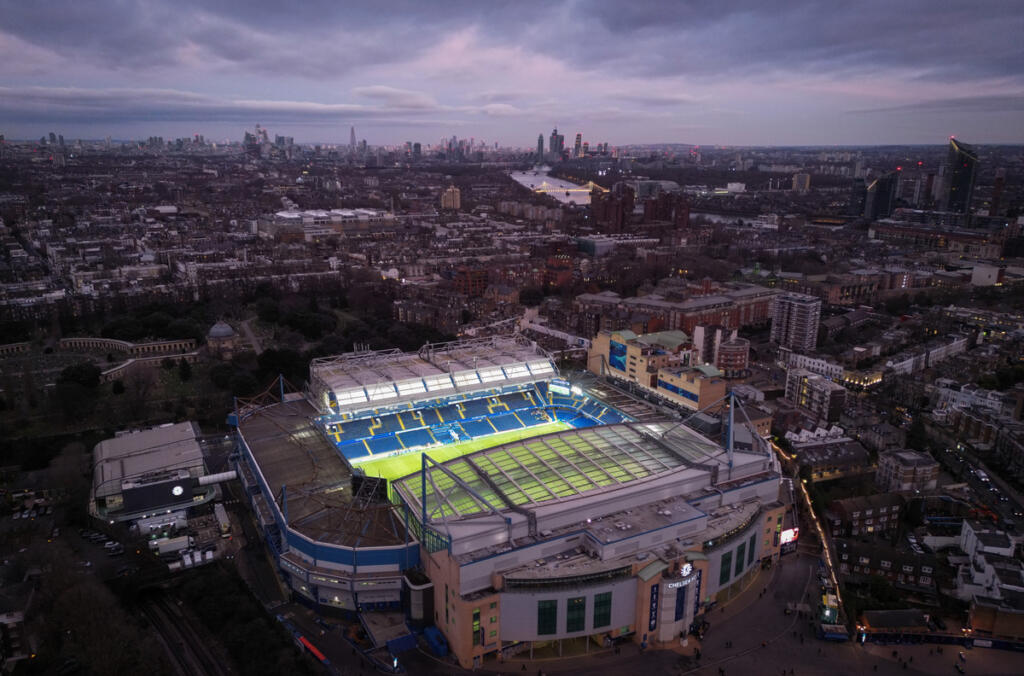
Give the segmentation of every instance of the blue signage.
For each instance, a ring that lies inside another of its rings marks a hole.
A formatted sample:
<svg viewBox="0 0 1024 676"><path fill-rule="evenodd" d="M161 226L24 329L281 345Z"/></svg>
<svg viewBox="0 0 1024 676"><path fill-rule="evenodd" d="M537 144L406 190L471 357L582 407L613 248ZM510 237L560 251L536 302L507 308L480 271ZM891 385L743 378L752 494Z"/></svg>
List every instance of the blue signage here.
<svg viewBox="0 0 1024 676"><path fill-rule="evenodd" d="M611 367L624 372L626 371L626 364L627 348L625 344L614 341L610 341L608 362Z"/></svg>
<svg viewBox="0 0 1024 676"><path fill-rule="evenodd" d="M657 616L659 596L659 592L660 584L654 584L651 588L650 608L649 625L649 630L651 631L655 630L657 623Z"/></svg>
<svg viewBox="0 0 1024 676"><path fill-rule="evenodd" d="M696 575L696 579L692 585L694 588L694 617L697 617L700 608L701 600L702 569L698 569Z"/></svg>

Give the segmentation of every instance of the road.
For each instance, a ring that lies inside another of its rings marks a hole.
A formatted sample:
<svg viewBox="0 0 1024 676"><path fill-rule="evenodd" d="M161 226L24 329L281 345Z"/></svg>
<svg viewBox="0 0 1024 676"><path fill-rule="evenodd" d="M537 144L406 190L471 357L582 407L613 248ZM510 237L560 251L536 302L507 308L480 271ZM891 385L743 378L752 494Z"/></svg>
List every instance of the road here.
<svg viewBox="0 0 1024 676"><path fill-rule="evenodd" d="M1022 496L1000 477L986 468L977 458L965 451L947 449L939 453L940 459L960 480L966 482L973 491L976 503L984 505L999 516L1003 527L1007 527L1007 522L1012 522L1016 528L1024 527L1024 506L1022 506ZM978 469L984 470L989 478L988 482L980 480L973 472Z"/></svg>
<svg viewBox="0 0 1024 676"><path fill-rule="evenodd" d="M258 355L262 352L261 344L253 331L250 324L254 320L251 318L241 322L241 327L246 339L252 347L254 352Z"/></svg>

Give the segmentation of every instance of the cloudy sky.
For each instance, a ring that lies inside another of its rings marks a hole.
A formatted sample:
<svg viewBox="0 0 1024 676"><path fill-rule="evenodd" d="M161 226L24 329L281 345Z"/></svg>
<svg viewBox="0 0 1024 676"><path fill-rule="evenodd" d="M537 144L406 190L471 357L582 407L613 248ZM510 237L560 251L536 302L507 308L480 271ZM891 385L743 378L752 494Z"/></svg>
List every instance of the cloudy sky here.
<svg viewBox="0 0 1024 676"><path fill-rule="evenodd" d="M668 142L743 145L938 143L951 134L975 143L1024 142L1024 3L1013 0L690 0L394 1L304 0L292 3L257 0L0 0L0 132L11 138L36 138L52 130L73 138L204 135L237 140L256 123L300 141L347 142L350 124L372 145L414 140L429 144L450 135L530 147L556 124L569 140L580 130L586 140L613 144Z"/></svg>

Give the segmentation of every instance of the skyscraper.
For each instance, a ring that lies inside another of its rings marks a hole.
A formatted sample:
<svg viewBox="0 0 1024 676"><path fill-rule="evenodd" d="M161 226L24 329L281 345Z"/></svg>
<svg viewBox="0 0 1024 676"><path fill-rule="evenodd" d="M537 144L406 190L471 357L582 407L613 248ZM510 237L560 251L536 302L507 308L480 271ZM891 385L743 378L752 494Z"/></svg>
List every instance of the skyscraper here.
<svg viewBox="0 0 1024 676"><path fill-rule="evenodd" d="M996 172L994 181L991 201L989 211L989 216L997 216L1000 209L1002 195L1005 185L1006 172L1005 168L999 168Z"/></svg>
<svg viewBox="0 0 1024 676"><path fill-rule="evenodd" d="M871 220L886 218L892 213L896 186L898 178L896 172L891 172L877 178L867 186L863 216Z"/></svg>
<svg viewBox="0 0 1024 676"><path fill-rule="evenodd" d="M537 142L537 158L538 162L542 160L544 155L544 139L543 134L539 134Z"/></svg>
<svg viewBox="0 0 1024 676"><path fill-rule="evenodd" d="M977 171L978 157L972 146L951 138L946 161L946 177L948 189L943 196L942 207L943 211L950 211L960 213L969 213Z"/></svg>
<svg viewBox="0 0 1024 676"><path fill-rule="evenodd" d="M349 144L350 148L350 154L354 155L356 148L356 136L354 126L350 126L350 140Z"/></svg>
<svg viewBox="0 0 1024 676"><path fill-rule="evenodd" d="M575 139L573 157L581 157L582 153L582 137L581 133L577 133Z"/></svg>
<svg viewBox="0 0 1024 676"><path fill-rule="evenodd" d="M550 136L549 145L549 152L556 154L561 154L564 149L564 135L559 135L556 127Z"/></svg>
<svg viewBox="0 0 1024 676"><path fill-rule="evenodd" d="M801 294L786 294L775 297L775 309L771 327L771 341L800 353L807 353L816 347L821 308L821 299Z"/></svg>

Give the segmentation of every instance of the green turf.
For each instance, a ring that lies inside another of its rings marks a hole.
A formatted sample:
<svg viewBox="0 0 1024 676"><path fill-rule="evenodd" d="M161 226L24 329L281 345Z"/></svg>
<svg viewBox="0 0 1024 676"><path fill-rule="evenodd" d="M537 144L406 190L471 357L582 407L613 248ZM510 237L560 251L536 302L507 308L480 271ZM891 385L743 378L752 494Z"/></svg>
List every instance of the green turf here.
<svg viewBox="0 0 1024 676"><path fill-rule="evenodd" d="M421 455L426 452L434 461L442 462L480 450L519 440L559 431L570 428L570 424L563 422L552 422L528 428L498 433L489 436L451 444L438 446L421 451L386 457L375 460L371 459L355 465L365 472L367 476L376 476L392 481L420 470L422 466Z"/></svg>

